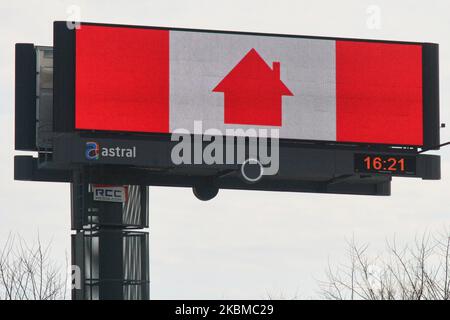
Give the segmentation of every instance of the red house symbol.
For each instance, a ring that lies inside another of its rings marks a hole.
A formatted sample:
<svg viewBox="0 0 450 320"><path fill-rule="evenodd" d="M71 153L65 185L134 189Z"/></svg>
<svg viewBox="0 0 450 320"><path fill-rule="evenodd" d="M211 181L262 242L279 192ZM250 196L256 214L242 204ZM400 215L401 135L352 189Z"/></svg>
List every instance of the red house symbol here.
<svg viewBox="0 0 450 320"><path fill-rule="evenodd" d="M273 62L272 70L255 49L251 49L244 57L225 77L213 90L213 92L224 92L224 123L229 124L260 125L273 126L282 126L282 96L293 96L293 94L280 79L280 62Z"/></svg>

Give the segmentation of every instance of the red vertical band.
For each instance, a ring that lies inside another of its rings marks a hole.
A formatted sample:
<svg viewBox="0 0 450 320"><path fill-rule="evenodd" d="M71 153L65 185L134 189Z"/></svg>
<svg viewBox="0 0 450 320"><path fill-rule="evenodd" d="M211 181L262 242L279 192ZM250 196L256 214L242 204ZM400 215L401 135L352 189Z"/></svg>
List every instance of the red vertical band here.
<svg viewBox="0 0 450 320"><path fill-rule="evenodd" d="M423 112L422 89L422 47L418 45L349 41L336 41L336 97L337 141L346 142L375 143L401 145L415 145L419 146L423 144Z"/></svg>
<svg viewBox="0 0 450 320"><path fill-rule="evenodd" d="M127 28L86 25L82 25L80 29L76 31L76 129L92 129L113 131L158 132L165 133L169 132L169 31L139 28Z"/></svg>

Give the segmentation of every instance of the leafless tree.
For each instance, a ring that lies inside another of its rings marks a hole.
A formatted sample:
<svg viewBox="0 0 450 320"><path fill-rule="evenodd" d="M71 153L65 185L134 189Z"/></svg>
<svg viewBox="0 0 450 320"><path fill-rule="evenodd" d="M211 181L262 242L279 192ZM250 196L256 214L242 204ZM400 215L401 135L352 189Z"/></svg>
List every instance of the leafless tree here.
<svg viewBox="0 0 450 320"><path fill-rule="evenodd" d="M5 243L0 250L0 300L53 300L66 299L67 287L67 273L56 263L50 259L50 243L46 245L42 245L39 235L35 244L29 246L21 237L10 235Z"/></svg>
<svg viewBox="0 0 450 320"><path fill-rule="evenodd" d="M348 242L348 263L333 268L329 263L326 275L326 281L321 281L321 295L327 299L353 299L376 300L450 300L450 232L447 230L434 237L427 233L417 238L412 246L398 246L395 240L387 242L387 249L384 255L370 256L368 252L368 244L358 245L354 239Z"/></svg>

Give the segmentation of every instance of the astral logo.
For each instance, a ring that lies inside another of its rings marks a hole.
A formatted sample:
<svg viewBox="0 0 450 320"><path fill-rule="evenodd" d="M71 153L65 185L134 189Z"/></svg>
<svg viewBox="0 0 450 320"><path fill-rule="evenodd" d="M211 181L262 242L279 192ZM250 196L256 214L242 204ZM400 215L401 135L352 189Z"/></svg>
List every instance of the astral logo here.
<svg viewBox="0 0 450 320"><path fill-rule="evenodd" d="M136 145L128 148L116 147L100 147L98 143L90 141L91 142L86 142L86 146L85 155L87 160L98 160L100 157L105 158L136 158Z"/></svg>
<svg viewBox="0 0 450 320"><path fill-rule="evenodd" d="M86 159L91 160L98 160L99 158L99 147L98 143L94 142L86 142L86 149L85 153Z"/></svg>

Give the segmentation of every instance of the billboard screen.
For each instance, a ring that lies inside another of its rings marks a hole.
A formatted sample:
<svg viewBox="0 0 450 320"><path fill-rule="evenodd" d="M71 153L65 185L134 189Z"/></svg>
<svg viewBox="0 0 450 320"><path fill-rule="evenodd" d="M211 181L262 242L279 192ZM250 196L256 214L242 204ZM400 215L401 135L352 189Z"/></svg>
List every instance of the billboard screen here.
<svg viewBox="0 0 450 320"><path fill-rule="evenodd" d="M279 129L279 138L284 139L346 143L418 146L438 145L437 45L429 44L243 33L91 24L82 23L80 29L68 30L65 23L55 23L55 57L70 63L59 71L74 78L57 85L65 86L64 95L56 98L61 104L56 112L66 118L64 129L138 133L171 133L181 128L193 133L196 122L201 122L202 130L217 129L225 135L228 129ZM62 104L66 108L70 118L62 114Z"/></svg>

